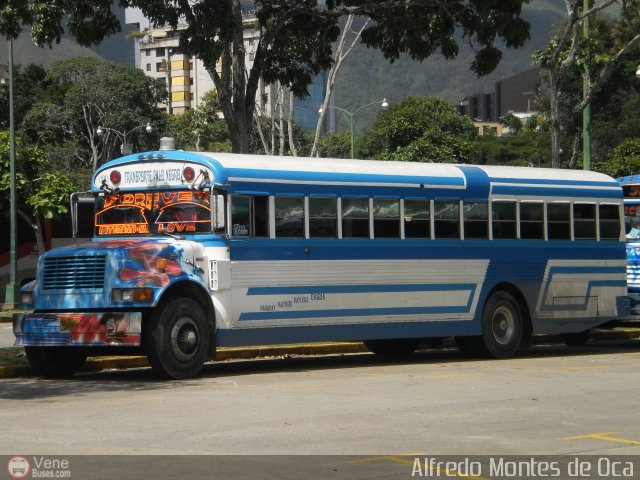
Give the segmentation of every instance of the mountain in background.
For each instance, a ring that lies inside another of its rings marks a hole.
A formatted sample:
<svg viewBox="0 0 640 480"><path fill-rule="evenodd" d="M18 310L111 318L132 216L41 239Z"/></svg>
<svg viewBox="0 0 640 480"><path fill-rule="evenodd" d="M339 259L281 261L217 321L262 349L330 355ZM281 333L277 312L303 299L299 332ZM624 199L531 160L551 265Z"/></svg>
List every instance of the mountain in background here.
<svg viewBox="0 0 640 480"><path fill-rule="evenodd" d="M395 103L409 96L437 96L454 104L460 102L466 95L478 93L493 93L497 81L532 68L532 52L545 47L554 26L566 18L563 0L534 0L524 8L524 17L531 25L531 37L521 49L503 49L503 59L492 74L479 78L469 69L473 59L473 51L463 40L459 42L460 50L458 57L450 62L436 53L421 63L413 60L405 55L391 65L379 51L359 45L347 58L338 76L335 87L335 105L349 109L385 98L391 103ZM356 129L361 132L362 126L370 123L377 112L372 106L359 114Z"/></svg>
<svg viewBox="0 0 640 480"><path fill-rule="evenodd" d="M88 48L80 46L68 35L63 36L60 43L50 47L38 48L31 39L30 34L26 30L14 43L14 65L38 64L48 68L58 60L71 58L79 56L99 56L118 63L134 65L134 40L127 37L134 28L124 23L124 9L119 8L116 12L123 30L104 40L101 44ZM0 64L8 65L8 47L6 39L0 38Z"/></svg>

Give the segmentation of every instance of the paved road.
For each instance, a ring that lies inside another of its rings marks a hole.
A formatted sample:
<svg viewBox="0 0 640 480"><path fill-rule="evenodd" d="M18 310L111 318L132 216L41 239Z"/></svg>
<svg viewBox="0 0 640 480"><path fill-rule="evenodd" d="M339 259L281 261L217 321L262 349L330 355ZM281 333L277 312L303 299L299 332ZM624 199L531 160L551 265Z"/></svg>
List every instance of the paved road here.
<svg viewBox="0 0 640 480"><path fill-rule="evenodd" d="M208 365L200 378L175 383L154 380L148 369L84 374L70 380L0 379L0 454L220 454L270 454L381 455L417 453L430 454L595 454L599 455L640 454L640 367L640 340L629 340L583 347L537 346L514 360L466 360L455 350L426 352L406 361L384 362L370 354L242 361Z"/></svg>

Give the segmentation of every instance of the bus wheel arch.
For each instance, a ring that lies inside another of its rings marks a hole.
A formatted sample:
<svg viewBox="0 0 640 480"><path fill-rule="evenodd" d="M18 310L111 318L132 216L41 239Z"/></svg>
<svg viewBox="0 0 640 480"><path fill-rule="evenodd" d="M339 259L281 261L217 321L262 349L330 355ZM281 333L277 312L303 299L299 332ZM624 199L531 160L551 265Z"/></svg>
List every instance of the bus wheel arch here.
<svg viewBox="0 0 640 480"><path fill-rule="evenodd" d="M178 379L193 377L199 373L206 360L215 354L215 324L212 304L202 288L189 282L182 282L171 287L165 292L156 307L146 312L142 330L143 348L154 371L164 377Z"/></svg>

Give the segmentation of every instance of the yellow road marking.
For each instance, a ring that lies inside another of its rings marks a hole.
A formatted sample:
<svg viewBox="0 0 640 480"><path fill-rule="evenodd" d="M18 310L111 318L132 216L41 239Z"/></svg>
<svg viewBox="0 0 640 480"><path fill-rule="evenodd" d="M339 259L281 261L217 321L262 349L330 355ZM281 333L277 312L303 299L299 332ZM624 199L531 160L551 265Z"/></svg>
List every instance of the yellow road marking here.
<svg viewBox="0 0 640 480"><path fill-rule="evenodd" d="M416 459L419 461L422 460L418 457L424 457L424 453L412 453L408 454L390 455L387 456L373 457L346 462L346 463L353 464L388 461L406 465L415 465ZM453 476L475 480L490 480L488 478L469 475L455 471L457 470L442 469L435 467L433 468L421 461L420 466L436 474L444 473L448 476L453 477Z"/></svg>
<svg viewBox="0 0 640 480"><path fill-rule="evenodd" d="M562 440L585 439L595 439L614 442L635 445L640 445L640 441L631 440L619 438L610 435L615 435L621 432L603 432L601 433L597 433L575 436L567 437L563 437Z"/></svg>

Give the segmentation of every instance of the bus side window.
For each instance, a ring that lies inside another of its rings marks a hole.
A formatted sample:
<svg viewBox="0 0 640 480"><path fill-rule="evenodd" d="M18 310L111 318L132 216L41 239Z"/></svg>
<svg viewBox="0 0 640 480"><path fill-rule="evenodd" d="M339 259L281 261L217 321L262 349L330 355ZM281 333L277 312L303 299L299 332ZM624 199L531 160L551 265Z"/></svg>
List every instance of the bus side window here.
<svg viewBox="0 0 640 480"><path fill-rule="evenodd" d="M544 205L541 203L521 202L520 205L520 239L544 240Z"/></svg>
<svg viewBox="0 0 640 480"><path fill-rule="evenodd" d="M255 196L253 199L253 236L258 237L269 237L269 196Z"/></svg>
<svg viewBox="0 0 640 480"><path fill-rule="evenodd" d="M458 239L460 238L460 217L459 215L460 201L434 201L434 222L435 238L437 239L441 238Z"/></svg>
<svg viewBox="0 0 640 480"><path fill-rule="evenodd" d="M493 239L516 239L516 202L492 202L492 223Z"/></svg>
<svg viewBox="0 0 640 480"><path fill-rule="evenodd" d="M421 199L404 199L404 221L405 238L430 238L430 209L429 200Z"/></svg>
<svg viewBox="0 0 640 480"><path fill-rule="evenodd" d="M374 199L373 204L374 238L400 238L400 218L399 199Z"/></svg>
<svg viewBox="0 0 640 480"><path fill-rule="evenodd" d="M337 238L337 198L309 197L309 233L310 237L324 237Z"/></svg>
<svg viewBox="0 0 640 480"><path fill-rule="evenodd" d="M369 238L369 200L366 198L343 198L341 203L342 205L342 234L343 238Z"/></svg>
<svg viewBox="0 0 640 480"><path fill-rule="evenodd" d="M599 206L599 216L600 240L619 240L620 236L620 226L621 224L619 214L619 209L618 205L608 205L604 204Z"/></svg>
<svg viewBox="0 0 640 480"><path fill-rule="evenodd" d="M488 239L488 210L486 202L468 202L463 202L464 226L464 239Z"/></svg>
<svg viewBox="0 0 640 480"><path fill-rule="evenodd" d="M595 213L596 211L595 204L574 204L573 208L574 214L574 238L577 240L596 240L596 217Z"/></svg>
<svg viewBox="0 0 640 480"><path fill-rule="evenodd" d="M304 197L275 197L275 225L276 237L304 237Z"/></svg>
<svg viewBox="0 0 640 480"><path fill-rule="evenodd" d="M245 196L233 196L231 199L231 235L236 237L251 236L251 197Z"/></svg>
<svg viewBox="0 0 640 480"><path fill-rule="evenodd" d="M567 203L553 203L547 205L548 229L548 236L549 240L570 240L570 205Z"/></svg>

